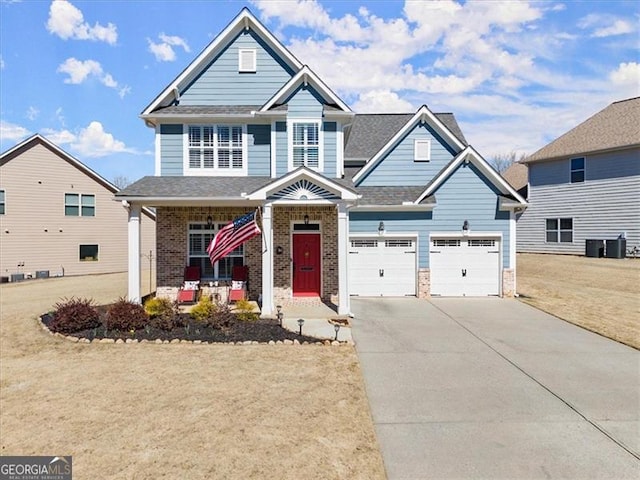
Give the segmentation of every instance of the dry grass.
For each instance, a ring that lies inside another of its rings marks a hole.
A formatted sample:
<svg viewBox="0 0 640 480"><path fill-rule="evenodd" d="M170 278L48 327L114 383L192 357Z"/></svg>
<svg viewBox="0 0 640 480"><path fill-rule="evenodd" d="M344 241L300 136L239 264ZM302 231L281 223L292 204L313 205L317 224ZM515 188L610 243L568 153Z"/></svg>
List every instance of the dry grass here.
<svg viewBox="0 0 640 480"><path fill-rule="evenodd" d="M40 329L34 316L49 309L61 296L90 296L101 302L112 301L126 291L124 274L34 281L0 287L0 442L2 455L73 455L74 478L132 478L249 479L253 478L308 479L384 479L384 469L377 445L356 353L352 347L290 346L160 345L75 344L48 335Z"/></svg>
<svg viewBox="0 0 640 480"><path fill-rule="evenodd" d="M563 255L519 254L517 260L518 290L523 301L570 322L620 342L640 349L640 259L621 259L591 258Z"/></svg>

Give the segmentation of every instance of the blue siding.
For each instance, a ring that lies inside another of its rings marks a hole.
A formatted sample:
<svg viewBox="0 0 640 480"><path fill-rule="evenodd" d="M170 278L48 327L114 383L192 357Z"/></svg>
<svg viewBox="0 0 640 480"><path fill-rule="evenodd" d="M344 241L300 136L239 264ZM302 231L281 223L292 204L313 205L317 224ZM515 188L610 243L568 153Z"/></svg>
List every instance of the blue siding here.
<svg viewBox="0 0 640 480"><path fill-rule="evenodd" d="M510 268L509 259L509 212L499 211L497 192L487 179L471 164L462 164L436 192L437 205L432 212L350 212L350 234L365 233L377 233L379 222L383 220L387 234L417 232L419 236L418 247L418 262L420 268L429 268L429 235L440 232L462 232L463 220L468 220L472 232L497 232L502 234L503 268Z"/></svg>
<svg viewBox="0 0 640 480"><path fill-rule="evenodd" d="M160 176L179 176L183 175L183 125L167 124L165 125L160 125L160 144L161 166Z"/></svg>
<svg viewBox="0 0 640 480"><path fill-rule="evenodd" d="M324 169L323 174L329 178L335 178L336 176L337 137L337 126L336 122L324 122L323 126L324 134Z"/></svg>
<svg viewBox="0 0 640 480"><path fill-rule="evenodd" d="M274 95L292 76L294 72L279 59L276 53L251 30L241 32L202 72L181 94L180 105L262 105ZM239 48L256 48L257 68L255 73L238 73L238 52Z"/></svg>
<svg viewBox="0 0 640 480"><path fill-rule="evenodd" d="M270 176L270 143L271 129L270 125L248 125L247 129L248 141L248 175L252 176Z"/></svg>
<svg viewBox="0 0 640 480"><path fill-rule="evenodd" d="M365 186L418 186L425 185L435 176L453 159L455 152L448 147L442 138L427 125L418 125L408 133L388 155L380 160L358 185ZM426 139L431 140L431 160L427 162L414 162L414 143L415 139Z"/></svg>
<svg viewBox="0 0 640 480"><path fill-rule="evenodd" d="M323 98L311 87L305 87L302 85L285 101L288 105L288 117L291 118L321 118L323 110Z"/></svg>
<svg viewBox="0 0 640 480"><path fill-rule="evenodd" d="M287 173L288 169L288 148L287 144L288 140L287 135L286 122L276 122L276 176L279 177Z"/></svg>

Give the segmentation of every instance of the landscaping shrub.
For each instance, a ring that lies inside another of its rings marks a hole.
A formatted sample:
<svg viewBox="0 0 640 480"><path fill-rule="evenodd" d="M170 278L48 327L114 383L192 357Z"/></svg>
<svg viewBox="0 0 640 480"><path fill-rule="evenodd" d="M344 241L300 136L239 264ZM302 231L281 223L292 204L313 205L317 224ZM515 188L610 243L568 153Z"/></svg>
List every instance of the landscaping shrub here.
<svg viewBox="0 0 640 480"><path fill-rule="evenodd" d="M105 327L109 330L116 330L126 332L143 328L148 321L148 317L142 305L141 305L122 298L108 308L105 320Z"/></svg>
<svg viewBox="0 0 640 480"><path fill-rule="evenodd" d="M239 320L244 321L255 321L259 318L258 314L253 312L253 305L249 300L243 299L236 302L236 315Z"/></svg>
<svg viewBox="0 0 640 480"><path fill-rule="evenodd" d="M67 334L95 328L100 326L99 314L94 305L91 299L73 298L65 299L55 304L55 310L53 314L53 319L49 327L51 331Z"/></svg>
<svg viewBox="0 0 640 480"><path fill-rule="evenodd" d="M144 307L145 311L150 317L169 316L173 316L175 312L173 303L168 298L158 297L153 297L145 302Z"/></svg>
<svg viewBox="0 0 640 480"><path fill-rule="evenodd" d="M212 328L217 329L222 329L229 328L235 322L236 318L234 314L231 311L230 307L225 303L218 303L214 311L212 316L209 318L208 323Z"/></svg>
<svg viewBox="0 0 640 480"><path fill-rule="evenodd" d="M210 320L214 314L217 308L215 304L212 301L209 296L203 295L200 299L197 305L192 308L190 312L191 317L198 322L205 324L208 324Z"/></svg>

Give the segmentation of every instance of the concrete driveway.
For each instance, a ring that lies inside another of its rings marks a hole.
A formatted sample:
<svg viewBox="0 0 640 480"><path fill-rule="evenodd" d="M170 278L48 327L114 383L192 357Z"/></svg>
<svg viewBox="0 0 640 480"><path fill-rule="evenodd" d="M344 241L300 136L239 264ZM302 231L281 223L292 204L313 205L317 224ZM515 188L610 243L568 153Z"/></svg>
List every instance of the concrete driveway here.
<svg viewBox="0 0 640 480"><path fill-rule="evenodd" d="M430 302L413 298L353 298L352 309L355 314L353 334L364 375L368 397L389 480L434 478L537 479L550 478L640 479L640 352L567 323L517 301L495 298L435 299Z"/></svg>

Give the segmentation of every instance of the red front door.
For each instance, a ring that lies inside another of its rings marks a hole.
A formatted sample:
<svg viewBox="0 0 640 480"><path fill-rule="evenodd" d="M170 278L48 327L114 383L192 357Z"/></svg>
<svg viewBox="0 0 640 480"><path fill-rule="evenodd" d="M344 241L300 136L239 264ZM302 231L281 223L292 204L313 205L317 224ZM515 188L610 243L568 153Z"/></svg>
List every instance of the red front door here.
<svg viewBox="0 0 640 480"><path fill-rule="evenodd" d="M320 296L320 272L321 268L320 255L320 241L321 235L317 234L295 234L293 237L293 296Z"/></svg>

